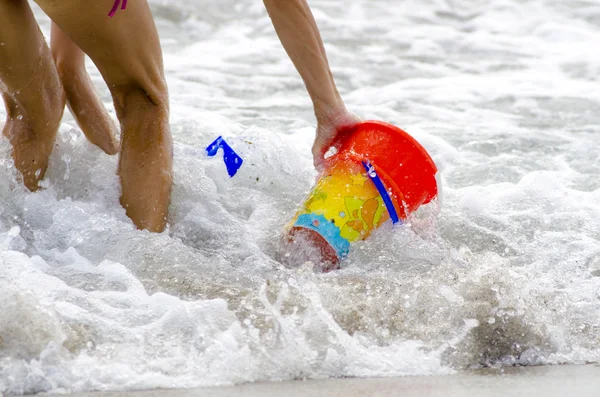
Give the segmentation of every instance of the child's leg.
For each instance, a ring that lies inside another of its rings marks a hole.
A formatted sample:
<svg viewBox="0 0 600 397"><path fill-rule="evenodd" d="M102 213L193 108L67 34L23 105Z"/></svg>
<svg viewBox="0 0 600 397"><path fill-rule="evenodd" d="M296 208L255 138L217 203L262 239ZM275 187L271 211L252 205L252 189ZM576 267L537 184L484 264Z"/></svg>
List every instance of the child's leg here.
<svg viewBox="0 0 600 397"><path fill-rule="evenodd" d="M119 149L119 143L117 137L117 128L96 93L92 82L85 68L85 54L56 24L52 22L51 39L51 50L56 63L59 75L65 91L68 105L71 112L85 135L91 142L110 155L118 153Z"/></svg>
<svg viewBox="0 0 600 397"><path fill-rule="evenodd" d="M24 183L32 192L38 188L38 183L44 176L63 112L65 100L63 90L49 49L38 27L27 0L0 0L0 90L6 106L7 119L2 132L12 144L15 166L22 174Z"/></svg>
<svg viewBox="0 0 600 397"><path fill-rule="evenodd" d="M161 48L155 25L147 2L143 0L128 1L126 10L119 10L112 19L107 15L113 5L114 0L35 0L40 6L71 40L91 58L103 76L111 92L122 130L121 149L119 164L119 173L122 185L121 202L127 214L138 227L154 231L161 231L165 228L172 182L172 142L168 122L169 112L167 87L164 77Z"/></svg>

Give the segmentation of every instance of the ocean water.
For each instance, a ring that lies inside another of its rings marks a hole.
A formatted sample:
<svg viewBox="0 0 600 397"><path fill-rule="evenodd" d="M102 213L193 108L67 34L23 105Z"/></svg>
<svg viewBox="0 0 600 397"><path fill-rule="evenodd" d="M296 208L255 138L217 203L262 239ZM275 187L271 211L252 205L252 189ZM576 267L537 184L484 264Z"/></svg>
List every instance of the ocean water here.
<svg viewBox="0 0 600 397"><path fill-rule="evenodd" d="M600 5L597 1L499 0L311 1L340 91L349 109L363 118L384 120L406 129L430 152L440 171L444 197L438 212L427 209L402 228L386 226L356 247L339 271L323 274L302 263L291 266L281 243L282 231L316 180L310 153L315 124L310 103L300 79L278 41L261 2L252 0L150 1L162 40L171 101L171 125L175 143L175 177L168 231L157 235L135 229L118 203L117 157L109 157L87 142L69 114L65 117L42 191L30 194L17 180L5 138L0 141L0 392L7 394L207 386L282 379L447 374L477 367L600 362L600 56L593 45L600 42ZM204 148L220 134L246 159L239 173L230 179L221 160L205 156ZM92 63L89 71L113 117L109 94ZM49 20L34 7L44 35L49 33Z"/></svg>

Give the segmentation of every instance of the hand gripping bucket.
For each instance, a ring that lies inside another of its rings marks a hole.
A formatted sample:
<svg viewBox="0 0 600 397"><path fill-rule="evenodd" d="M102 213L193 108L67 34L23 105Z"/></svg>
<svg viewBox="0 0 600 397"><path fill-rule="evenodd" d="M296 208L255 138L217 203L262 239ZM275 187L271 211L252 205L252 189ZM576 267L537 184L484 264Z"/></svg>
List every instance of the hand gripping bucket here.
<svg viewBox="0 0 600 397"><path fill-rule="evenodd" d="M352 243L366 238L375 229L390 219L395 223L401 223L420 206L431 201L438 193L436 177L437 167L425 149L413 138L398 127L379 121L366 121L359 124L343 144L338 152L326 160L326 166L318 181L288 227L288 235L291 241L311 245L320 255L326 271L339 267L339 262L348 255Z"/></svg>

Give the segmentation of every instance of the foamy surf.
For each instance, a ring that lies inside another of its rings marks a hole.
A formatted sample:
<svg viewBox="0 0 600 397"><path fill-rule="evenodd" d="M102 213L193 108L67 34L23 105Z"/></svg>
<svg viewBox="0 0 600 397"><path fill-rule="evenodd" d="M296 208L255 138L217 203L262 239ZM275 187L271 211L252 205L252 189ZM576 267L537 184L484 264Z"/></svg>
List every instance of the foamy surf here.
<svg viewBox="0 0 600 397"><path fill-rule="evenodd" d="M116 160L88 144L69 116L65 118L42 192L31 194L20 185L8 158L7 140L0 140L0 390L5 394L211 386L267 380L445 374L474 367L598 362L600 358L600 194L599 190L597 60L588 43L597 42L600 10L592 1L556 5L551 1L403 2L392 8L387 1L362 1L346 4L322 1L312 2L342 94L353 111L365 118L386 120L407 130L429 151L441 172L443 204L437 219L426 213L412 219L408 228L382 228L353 251L338 272L317 274L307 265L288 267L278 238L315 181L310 154L314 123L303 85L278 42L260 1L151 2L160 30L171 97L171 122L175 143L175 178L169 228L159 235L135 230L120 205ZM221 161L206 156L203 149L222 134L246 162L232 179ZM95 68L92 75L109 107L109 97ZM36 9L46 35L49 21Z"/></svg>

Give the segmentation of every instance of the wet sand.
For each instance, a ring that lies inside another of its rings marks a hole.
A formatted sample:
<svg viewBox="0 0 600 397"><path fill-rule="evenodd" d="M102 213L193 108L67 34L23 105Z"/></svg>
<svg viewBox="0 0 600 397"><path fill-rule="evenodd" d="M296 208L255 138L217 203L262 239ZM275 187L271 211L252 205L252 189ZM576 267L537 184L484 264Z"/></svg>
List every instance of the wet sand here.
<svg viewBox="0 0 600 397"><path fill-rule="evenodd" d="M119 392L75 393L70 397L225 397L284 397L306 396L341 397L377 396L386 397L434 397L481 397L504 396L517 397L522 396L535 397L539 396L548 397L596 397L600 395L600 364L579 366L574 365L507 368L500 370L476 370L448 376L412 376L392 378L362 379L333 379L244 384L236 386L189 389L158 390Z"/></svg>

